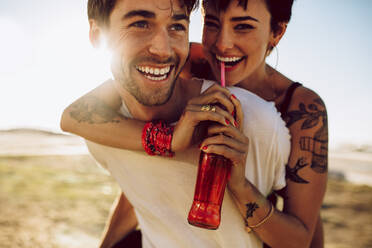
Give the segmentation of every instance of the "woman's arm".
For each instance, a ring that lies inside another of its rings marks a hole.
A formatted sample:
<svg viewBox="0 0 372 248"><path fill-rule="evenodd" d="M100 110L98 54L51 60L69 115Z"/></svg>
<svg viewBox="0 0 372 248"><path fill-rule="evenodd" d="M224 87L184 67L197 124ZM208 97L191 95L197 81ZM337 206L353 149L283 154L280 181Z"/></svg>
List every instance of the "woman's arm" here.
<svg viewBox="0 0 372 248"><path fill-rule="evenodd" d="M142 132L146 122L124 117L118 111L121 105L121 99L112 81L108 81L80 98L74 102L64 110L61 120L61 130L76 134L84 138L100 144L118 148L133 150L143 150L142 143ZM235 120L231 114L234 107L230 99L230 92L222 87L215 84L199 96L195 96L189 100L181 117L177 124L175 125L171 144L171 148L174 152L183 150L190 146L194 141L194 132L200 122L205 121L214 121L227 126L226 118L231 123ZM205 112L201 111L201 106L213 102L218 102L227 107L228 111L221 110L214 112Z"/></svg>
<svg viewBox="0 0 372 248"><path fill-rule="evenodd" d="M233 194L237 205L248 226L258 226L251 229L259 236L261 240L272 247L309 247L312 240L323 198L325 193L327 178L328 130L326 109L320 98L313 92L304 88L295 92L296 96L290 105L288 123L292 136L291 153L288 165L286 167L286 174L288 186L284 193L284 212L276 211L271 204L245 177L245 159L244 148L248 142L240 135L224 127L219 130L213 127L212 133L224 133L226 137L209 138L202 142L202 147L207 146L206 152L210 152L223 155L231 159L234 163L229 184L229 188ZM222 143L226 144L229 149L219 149ZM262 222L259 226L256 225Z"/></svg>

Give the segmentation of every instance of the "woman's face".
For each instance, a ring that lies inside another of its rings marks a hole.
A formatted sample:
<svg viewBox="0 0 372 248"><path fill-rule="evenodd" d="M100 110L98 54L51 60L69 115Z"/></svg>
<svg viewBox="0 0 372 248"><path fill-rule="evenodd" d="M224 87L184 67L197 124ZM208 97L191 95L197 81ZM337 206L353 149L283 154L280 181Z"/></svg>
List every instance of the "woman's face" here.
<svg viewBox="0 0 372 248"><path fill-rule="evenodd" d="M270 23L271 17L264 0L249 0L246 9L238 5L238 0L233 0L224 12L218 13L213 7L204 6L205 14L203 36L203 42L204 52L211 67L216 79L220 79L220 65L221 61L225 62L226 74L226 83L229 85L234 85L243 81L253 79L264 69L265 59L268 53L269 44L273 41Z"/></svg>

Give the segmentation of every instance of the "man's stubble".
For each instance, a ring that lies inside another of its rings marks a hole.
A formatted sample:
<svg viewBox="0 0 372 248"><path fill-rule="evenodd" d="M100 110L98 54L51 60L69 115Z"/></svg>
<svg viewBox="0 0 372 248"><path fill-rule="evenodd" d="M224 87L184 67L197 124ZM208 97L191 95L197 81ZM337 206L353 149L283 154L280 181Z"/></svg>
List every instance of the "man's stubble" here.
<svg viewBox="0 0 372 248"><path fill-rule="evenodd" d="M184 64L180 68L180 60L177 56L176 58L170 58L165 62L173 62L175 66L174 66L173 70L177 71L175 76L173 80L168 88L160 88L149 93L143 93L139 85L136 81L132 76L131 68L133 71L135 67L134 65L138 64L140 59L133 60L129 65L126 69L122 59L120 62L120 66L119 68L120 72L118 73L113 72L115 80L118 80L119 84L142 105L150 107L153 106L159 106L164 104L168 102L172 95L178 79L179 75L183 68ZM152 62L156 61L159 64L163 63L155 59L146 57L146 61L152 60L150 61Z"/></svg>

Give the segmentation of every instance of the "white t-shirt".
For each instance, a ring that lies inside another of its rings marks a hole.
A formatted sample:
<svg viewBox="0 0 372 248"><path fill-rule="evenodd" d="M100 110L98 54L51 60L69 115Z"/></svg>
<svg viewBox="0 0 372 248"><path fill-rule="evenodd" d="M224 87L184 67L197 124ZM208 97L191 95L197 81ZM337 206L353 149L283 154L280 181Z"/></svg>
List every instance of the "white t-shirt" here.
<svg viewBox="0 0 372 248"><path fill-rule="evenodd" d="M245 230L244 221L228 190L226 190L221 212L221 224L217 230L208 230L192 226L186 220L193 200L200 150L195 146L190 148L183 152L177 152L173 158L150 156L144 152L126 150L109 147L86 141L90 152L102 167L106 168L116 180L135 210L143 236L143 248L190 248L201 247L205 248L228 247L240 248L262 247L262 243L253 232L248 234ZM240 100L244 111L244 133L249 139L249 145L246 166L246 178L251 181L264 196L285 186L285 166L287 162L290 150L290 137L289 132L272 102L267 102L249 91L235 87L229 87L230 91ZM124 103L120 112L127 117L131 117ZM202 92L214 83L206 80L203 84Z"/></svg>

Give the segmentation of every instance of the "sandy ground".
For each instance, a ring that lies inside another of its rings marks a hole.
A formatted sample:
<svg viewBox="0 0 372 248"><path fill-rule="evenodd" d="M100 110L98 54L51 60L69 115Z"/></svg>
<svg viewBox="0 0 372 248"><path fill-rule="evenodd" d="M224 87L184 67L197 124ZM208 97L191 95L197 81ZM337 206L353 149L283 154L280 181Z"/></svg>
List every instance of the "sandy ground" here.
<svg viewBox="0 0 372 248"><path fill-rule="evenodd" d="M16 130L0 131L0 156L24 156L28 155L32 156L37 155L84 155L89 153L82 138L72 135L68 135L53 133L45 131L28 129L18 129ZM337 151L331 151L329 155L329 164L330 176L339 179L343 179L358 184L363 184L372 186L372 151L362 152L350 151L351 147Z"/></svg>
<svg viewBox="0 0 372 248"><path fill-rule="evenodd" d="M82 140L76 137L37 131L23 130L8 132L0 132L0 247L96 247L111 205L119 190L117 185L86 153L86 149ZM321 211L321 215L324 222L326 247L331 248L361 248L372 247L372 187L368 186L371 182L372 157L370 153L346 152L330 154L330 177L324 202ZM345 180L358 182L352 183Z"/></svg>

